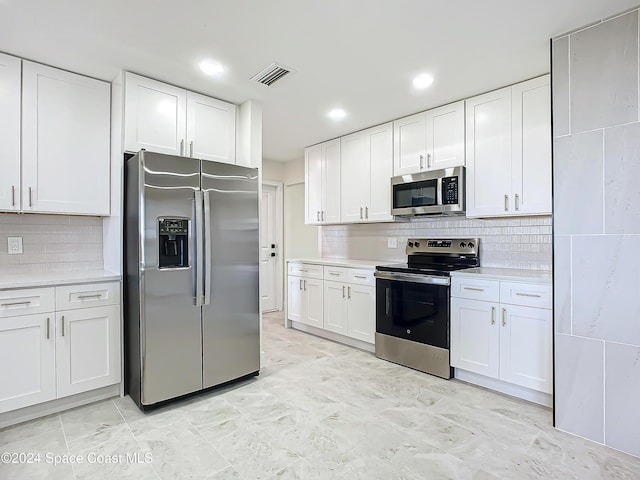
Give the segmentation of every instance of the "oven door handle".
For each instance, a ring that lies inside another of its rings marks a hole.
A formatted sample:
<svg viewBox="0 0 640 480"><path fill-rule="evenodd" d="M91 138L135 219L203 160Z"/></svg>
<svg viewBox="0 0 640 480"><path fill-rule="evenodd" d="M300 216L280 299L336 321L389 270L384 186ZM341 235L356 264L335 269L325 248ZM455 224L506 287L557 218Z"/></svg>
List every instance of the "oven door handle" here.
<svg viewBox="0 0 640 480"><path fill-rule="evenodd" d="M449 286L450 284L450 277L436 277L428 275L382 271L376 271L374 274L374 278L413 283L430 284L434 285Z"/></svg>

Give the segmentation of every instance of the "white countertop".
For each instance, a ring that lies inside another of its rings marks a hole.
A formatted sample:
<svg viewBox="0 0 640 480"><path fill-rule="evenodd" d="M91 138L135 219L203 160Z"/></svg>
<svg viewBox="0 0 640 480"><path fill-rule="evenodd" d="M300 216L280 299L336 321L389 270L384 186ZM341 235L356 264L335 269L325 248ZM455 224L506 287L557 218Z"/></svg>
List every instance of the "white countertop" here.
<svg viewBox="0 0 640 480"><path fill-rule="evenodd" d="M105 270L92 270L90 271L79 271L67 272L45 273L21 274L0 274L0 290L14 289L19 288L42 287L73 284L77 284L112 281L121 281L121 275Z"/></svg>
<svg viewBox="0 0 640 480"><path fill-rule="evenodd" d="M552 273L548 271L525 270L519 269L497 268L485 267L472 268L450 272L452 277L467 277L508 281L515 281L532 282L548 284L552 284Z"/></svg>
<svg viewBox="0 0 640 480"><path fill-rule="evenodd" d="M287 262L294 262L316 264L331 266L345 267L373 269L378 265L383 265L393 263L388 261L371 260L351 259L327 258L295 258L293 259L287 259Z"/></svg>

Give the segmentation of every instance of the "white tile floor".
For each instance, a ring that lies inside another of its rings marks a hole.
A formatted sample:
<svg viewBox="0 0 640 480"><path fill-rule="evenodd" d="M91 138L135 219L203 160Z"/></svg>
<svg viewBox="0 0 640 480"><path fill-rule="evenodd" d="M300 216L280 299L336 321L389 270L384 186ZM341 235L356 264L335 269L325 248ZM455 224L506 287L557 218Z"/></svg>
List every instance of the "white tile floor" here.
<svg viewBox="0 0 640 480"><path fill-rule="evenodd" d="M41 463L21 464L0 463L0 479L156 479L209 478L217 480L236 479L350 479L416 479L640 479L640 460L553 429L550 410L456 381L446 381L380 360L371 354L282 327L282 314L265 315L263 340L268 362L258 378L186 400L144 415L128 398L118 398L86 406L0 431L0 452L40 453ZM49 464L55 455L82 458L82 463Z"/></svg>

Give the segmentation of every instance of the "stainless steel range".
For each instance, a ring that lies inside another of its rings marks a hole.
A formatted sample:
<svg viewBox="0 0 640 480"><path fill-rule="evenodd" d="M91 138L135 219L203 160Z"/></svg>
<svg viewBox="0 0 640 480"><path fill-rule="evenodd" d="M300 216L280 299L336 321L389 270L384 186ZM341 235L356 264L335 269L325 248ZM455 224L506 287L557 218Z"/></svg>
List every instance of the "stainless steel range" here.
<svg viewBox="0 0 640 480"><path fill-rule="evenodd" d="M479 239L474 238L458 239L409 239L405 250L408 256L407 264L376 266L376 327L375 352L378 357L447 379L452 377L449 352L450 338L450 271L479 266Z"/></svg>

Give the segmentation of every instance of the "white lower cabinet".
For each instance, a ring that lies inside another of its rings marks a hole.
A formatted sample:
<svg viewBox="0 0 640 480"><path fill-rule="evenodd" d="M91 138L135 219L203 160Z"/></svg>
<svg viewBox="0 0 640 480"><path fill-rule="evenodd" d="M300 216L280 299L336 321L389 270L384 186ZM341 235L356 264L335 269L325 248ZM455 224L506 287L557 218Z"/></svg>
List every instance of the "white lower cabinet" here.
<svg viewBox="0 0 640 480"><path fill-rule="evenodd" d="M319 264L307 264L290 262L288 268L288 307L287 318L292 321L309 325L330 332L371 344L375 341L375 280L373 276L373 270L358 268L323 266Z"/></svg>
<svg viewBox="0 0 640 480"><path fill-rule="evenodd" d="M119 282L108 283L0 291L0 413L119 383L121 378L120 358L120 309ZM56 297L58 306L69 310L56 311ZM68 298L71 303L64 303L63 298ZM84 309L80 302L88 302Z"/></svg>
<svg viewBox="0 0 640 480"><path fill-rule="evenodd" d="M452 278L451 316L451 365L458 369L547 394L552 393L552 318L550 285L492 280L475 280L467 278Z"/></svg>

